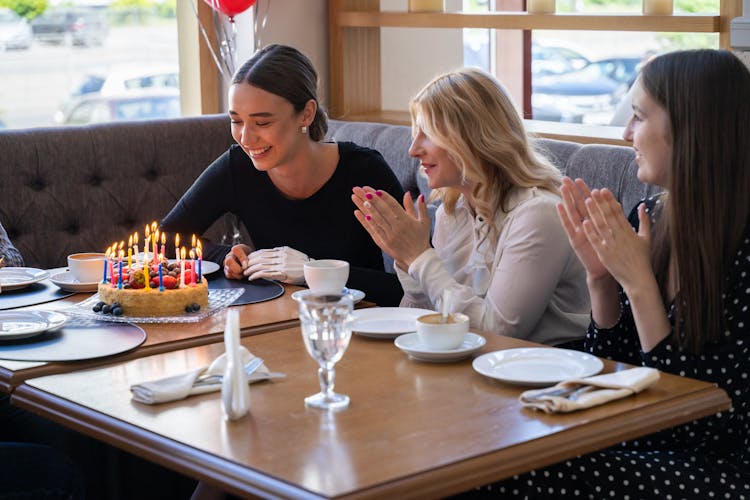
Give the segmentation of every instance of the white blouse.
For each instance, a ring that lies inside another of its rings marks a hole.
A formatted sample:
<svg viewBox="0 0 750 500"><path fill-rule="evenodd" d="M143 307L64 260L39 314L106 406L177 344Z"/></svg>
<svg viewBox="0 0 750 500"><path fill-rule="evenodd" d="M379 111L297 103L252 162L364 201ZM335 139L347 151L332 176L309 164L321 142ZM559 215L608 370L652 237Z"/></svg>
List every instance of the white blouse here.
<svg viewBox="0 0 750 500"><path fill-rule="evenodd" d="M500 236L494 241L481 237L487 229L483 218L474 216L463 196L458 201L453 215L448 215L442 206L438 207L432 243L434 248L425 251L409 266L408 273L396 266L396 271L405 291L401 307L420 307L441 310L443 289L452 289L453 312L463 312L470 317L472 328L551 345L583 338L590 318L590 303L584 269L571 247L556 210L560 197L545 190L520 188L511 192L507 201L508 211L497 213L495 223Z"/></svg>

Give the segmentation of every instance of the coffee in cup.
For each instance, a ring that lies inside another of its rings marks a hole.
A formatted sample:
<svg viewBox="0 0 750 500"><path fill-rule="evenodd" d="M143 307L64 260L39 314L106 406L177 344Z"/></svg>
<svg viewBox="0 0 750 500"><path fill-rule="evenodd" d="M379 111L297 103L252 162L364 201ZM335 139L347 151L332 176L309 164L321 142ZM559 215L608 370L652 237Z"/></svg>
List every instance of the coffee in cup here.
<svg viewBox="0 0 750 500"><path fill-rule="evenodd" d="M103 279L104 265L106 258L104 253L78 253L69 255L67 259L69 271L76 280L81 283L94 283Z"/></svg>
<svg viewBox="0 0 750 500"><path fill-rule="evenodd" d="M469 317L461 313L454 313L450 314L445 317L440 313L433 313L418 317L416 321L417 333L420 341L425 348L436 350L450 350L458 348L462 344L469 327Z"/></svg>
<svg viewBox="0 0 750 500"><path fill-rule="evenodd" d="M312 260L304 264L303 270L306 282L312 292L318 294L340 294L347 283L349 272L349 262L342 260L326 259L320 260Z"/></svg>

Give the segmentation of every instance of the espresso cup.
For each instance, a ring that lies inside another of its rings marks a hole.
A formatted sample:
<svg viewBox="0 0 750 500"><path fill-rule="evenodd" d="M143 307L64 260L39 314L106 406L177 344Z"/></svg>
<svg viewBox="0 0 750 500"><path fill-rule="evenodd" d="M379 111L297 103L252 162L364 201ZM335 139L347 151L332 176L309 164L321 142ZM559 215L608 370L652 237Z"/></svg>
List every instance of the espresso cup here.
<svg viewBox="0 0 750 500"><path fill-rule="evenodd" d="M444 318L441 313L433 313L418 317L416 321L416 329L419 340L424 347L434 350L450 350L458 348L462 344L469 327L469 317L461 313L453 313Z"/></svg>
<svg viewBox="0 0 750 500"><path fill-rule="evenodd" d="M78 281L82 283L91 283L103 280L104 264L106 258L104 253L78 253L67 256L68 267L73 277Z"/></svg>
<svg viewBox="0 0 750 500"><path fill-rule="evenodd" d="M347 283L349 272L349 265L348 261L329 259L313 260L304 264L304 276L307 284L311 291L316 294L340 294Z"/></svg>

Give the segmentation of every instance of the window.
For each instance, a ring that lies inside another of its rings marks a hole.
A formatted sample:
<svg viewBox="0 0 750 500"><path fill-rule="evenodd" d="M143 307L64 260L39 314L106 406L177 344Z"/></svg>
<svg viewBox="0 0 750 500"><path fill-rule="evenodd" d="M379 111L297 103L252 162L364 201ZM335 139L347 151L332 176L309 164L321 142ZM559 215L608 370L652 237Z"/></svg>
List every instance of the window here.
<svg viewBox="0 0 750 500"><path fill-rule="evenodd" d="M179 86L176 0L147 0L136 3L143 7L118 7L126 2L92 1L50 1L48 8L40 13L31 10L25 17L33 37L28 47L0 49L0 121L8 128L23 128L64 124L76 124L149 117L153 118L179 115ZM123 93L139 92L139 105L90 100L92 96L105 95L121 98ZM163 96L165 89L169 89L169 97Z"/></svg>

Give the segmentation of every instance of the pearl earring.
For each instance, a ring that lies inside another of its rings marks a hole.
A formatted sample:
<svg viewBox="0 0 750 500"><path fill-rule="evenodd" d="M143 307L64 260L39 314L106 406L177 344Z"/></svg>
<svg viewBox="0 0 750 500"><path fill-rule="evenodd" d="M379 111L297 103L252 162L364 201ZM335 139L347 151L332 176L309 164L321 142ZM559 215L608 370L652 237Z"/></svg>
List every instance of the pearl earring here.
<svg viewBox="0 0 750 500"><path fill-rule="evenodd" d="M303 134L307 134L308 132L308 128L307 126L303 126L300 128L300 132Z"/></svg>

